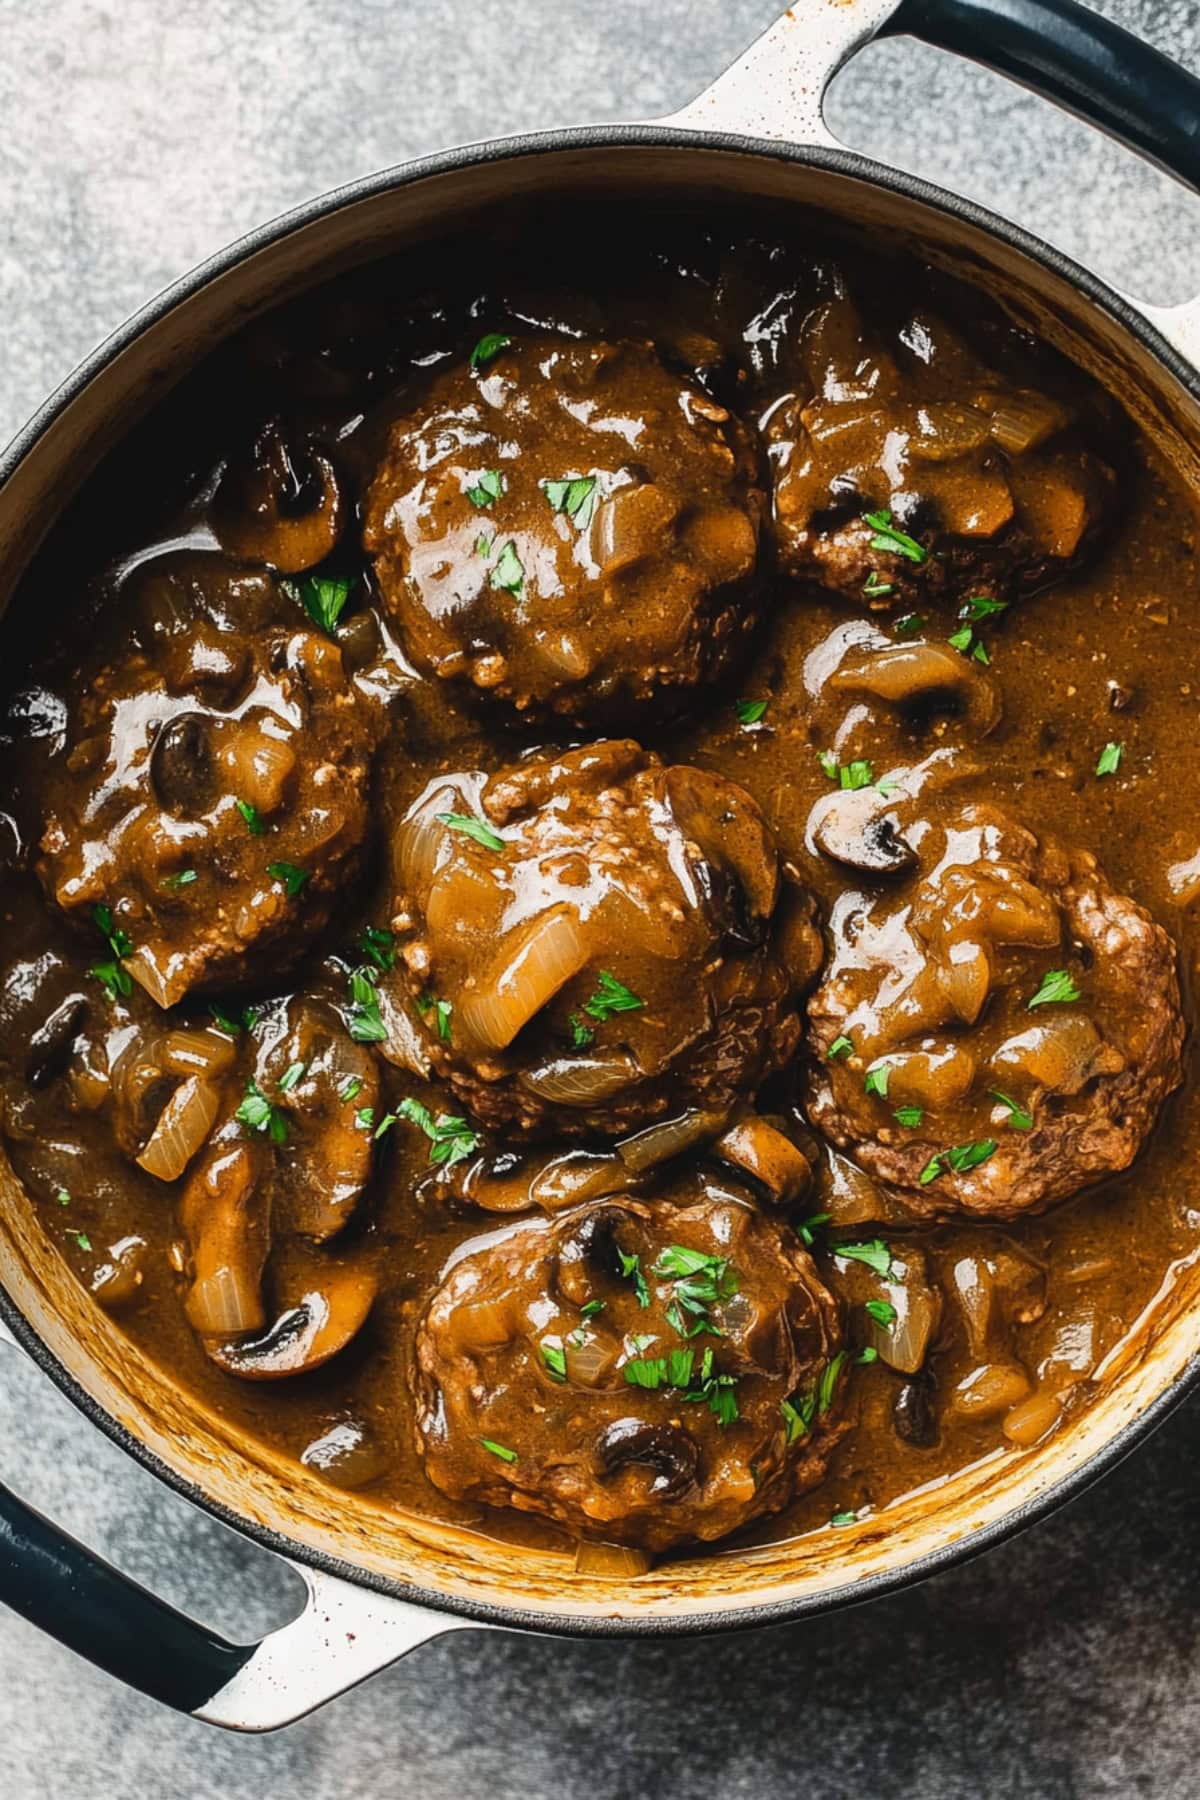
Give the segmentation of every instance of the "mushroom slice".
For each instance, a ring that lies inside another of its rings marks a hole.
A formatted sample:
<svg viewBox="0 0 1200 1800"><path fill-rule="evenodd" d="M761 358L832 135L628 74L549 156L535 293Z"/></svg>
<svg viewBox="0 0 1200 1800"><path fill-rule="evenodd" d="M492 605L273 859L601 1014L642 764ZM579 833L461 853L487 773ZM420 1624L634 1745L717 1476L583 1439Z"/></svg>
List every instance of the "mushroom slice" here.
<svg viewBox="0 0 1200 1800"><path fill-rule="evenodd" d="M217 489L212 508L212 527L223 549L242 560L266 564L286 574L299 573L323 561L335 547L345 522L346 510L334 469L327 457L309 445L292 445L276 422L262 430L246 460L231 462Z"/></svg>
<svg viewBox="0 0 1200 1800"><path fill-rule="evenodd" d="M827 683L833 690L867 694L899 707L916 705L940 695L955 699L973 729L983 736L999 722L1002 706L996 685L978 666L947 646L926 642L913 642L866 650L846 657Z"/></svg>
<svg viewBox="0 0 1200 1800"><path fill-rule="evenodd" d="M781 1205L789 1204L799 1198L811 1184L812 1170L807 1158L782 1131L761 1117L749 1114L735 1123L716 1140L712 1149L716 1156L740 1169L767 1190L774 1202Z"/></svg>
<svg viewBox="0 0 1200 1800"><path fill-rule="evenodd" d="M613 1477L632 1465L647 1469L652 1475L651 1494L665 1500L678 1500L695 1485L698 1468L698 1446L687 1432L669 1425L649 1424L634 1416L611 1422L601 1435L596 1446L597 1469L603 1477Z"/></svg>
<svg viewBox="0 0 1200 1800"><path fill-rule="evenodd" d="M666 796L680 830L700 851L701 864L722 871L735 880L751 918L762 922L770 918L777 900L779 884L778 856L768 828L759 808L743 790L703 769L679 764L667 770L665 780ZM745 935L754 935L744 926Z"/></svg>
<svg viewBox="0 0 1200 1800"><path fill-rule="evenodd" d="M332 1269L319 1286L306 1293L295 1305L284 1310L261 1337L236 1341L208 1341L205 1347L211 1359L227 1373L249 1380L276 1380L315 1370L345 1348L363 1326L377 1295L379 1283L373 1269L350 1265Z"/></svg>
<svg viewBox="0 0 1200 1800"><path fill-rule="evenodd" d="M814 843L828 858L867 875L895 875L911 871L917 864L916 854L902 835L895 814L875 788L854 790L840 790L819 799L810 815L809 834Z"/></svg>

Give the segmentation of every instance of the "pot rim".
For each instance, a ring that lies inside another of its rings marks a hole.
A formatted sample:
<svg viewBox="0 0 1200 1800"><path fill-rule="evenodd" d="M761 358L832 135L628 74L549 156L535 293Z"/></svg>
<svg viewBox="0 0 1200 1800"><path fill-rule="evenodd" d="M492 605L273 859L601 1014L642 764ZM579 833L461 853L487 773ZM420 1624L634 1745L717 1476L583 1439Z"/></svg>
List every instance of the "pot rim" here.
<svg viewBox="0 0 1200 1800"><path fill-rule="evenodd" d="M1200 373L1132 303L1065 253L988 209L923 179L852 151L652 122L577 126L524 133L450 148L355 179L290 209L239 237L161 290L104 339L56 388L0 453L0 484L6 482L44 434L114 359L174 308L260 251L356 202L471 166L578 149L689 147L771 159L858 179L962 220L1058 276L1132 334L1191 395L1200 401ZM1150 1404L1074 1470L1011 1511L898 1567L806 1595L687 1615L584 1616L505 1607L390 1580L241 1516L174 1469L111 1415L60 1362L0 1285L0 1316L19 1345L88 1420L155 1477L221 1523L292 1563L424 1609L493 1626L578 1638L697 1636L783 1624L826 1614L897 1593L1004 1542L1069 1502L1105 1477L1179 1406L1200 1381L1200 1354Z"/></svg>

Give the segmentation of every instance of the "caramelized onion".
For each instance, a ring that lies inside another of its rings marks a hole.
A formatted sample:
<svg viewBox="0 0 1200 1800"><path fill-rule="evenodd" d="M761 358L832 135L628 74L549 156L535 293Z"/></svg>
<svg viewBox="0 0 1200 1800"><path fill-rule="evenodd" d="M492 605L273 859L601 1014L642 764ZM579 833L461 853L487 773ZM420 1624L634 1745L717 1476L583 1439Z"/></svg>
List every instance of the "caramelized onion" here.
<svg viewBox="0 0 1200 1800"><path fill-rule="evenodd" d="M220 1097L216 1084L193 1076L180 1083L165 1106L151 1135L136 1161L147 1172L165 1181L173 1181L181 1175L192 1157L205 1141L217 1115Z"/></svg>
<svg viewBox="0 0 1200 1800"><path fill-rule="evenodd" d="M609 1055L563 1055L520 1074L521 1084L540 1098L566 1106L587 1106L610 1099L630 1086L639 1076L638 1066L627 1053L616 1053Z"/></svg>
<svg viewBox="0 0 1200 1800"><path fill-rule="evenodd" d="M237 1044L226 1033L215 1030L194 1030L182 1028L167 1033L159 1047L158 1057L163 1069L181 1077L193 1076L216 1077L230 1069L237 1058Z"/></svg>
<svg viewBox="0 0 1200 1800"><path fill-rule="evenodd" d="M640 1174L713 1137L724 1125L727 1115L723 1113L693 1110L654 1124L619 1142L616 1147L617 1153L628 1170L635 1174Z"/></svg>
<svg viewBox="0 0 1200 1800"><path fill-rule="evenodd" d="M618 1580L635 1578L653 1567L653 1559L647 1552L630 1546L595 1542L584 1539L577 1543L575 1573L583 1575Z"/></svg>
<svg viewBox="0 0 1200 1800"><path fill-rule="evenodd" d="M607 1380L616 1365L621 1348L605 1334L593 1330L586 1333L580 1343L568 1342L565 1353L567 1372L570 1380L589 1387L599 1387Z"/></svg>
<svg viewBox="0 0 1200 1800"><path fill-rule="evenodd" d="M717 1156L741 1169L766 1188L776 1203L787 1204L798 1198L810 1185L812 1174L808 1160L784 1133L757 1115L747 1115L733 1125L716 1140L712 1148Z"/></svg>
<svg viewBox="0 0 1200 1800"><path fill-rule="evenodd" d="M468 1034L480 1045L495 1050L503 1050L550 999L587 964L590 952L576 915L568 906L561 905L539 914L510 934L501 947L501 955L477 988L462 998L459 1015Z"/></svg>
<svg viewBox="0 0 1200 1800"><path fill-rule="evenodd" d="M185 1308L190 1324L201 1336L215 1338L238 1335L260 1328L265 1320L258 1283L245 1270L226 1264L194 1284L187 1297Z"/></svg>
<svg viewBox="0 0 1200 1800"><path fill-rule="evenodd" d="M235 727L222 738L220 760L227 773L229 790L264 814L275 812L283 802L285 785L295 766L296 754L289 745L255 728Z"/></svg>
<svg viewBox="0 0 1200 1800"><path fill-rule="evenodd" d="M1037 447L1066 427L1070 416L1058 402L1029 390L1022 390L1010 396L993 413L989 429L990 437L1007 455L1020 456Z"/></svg>

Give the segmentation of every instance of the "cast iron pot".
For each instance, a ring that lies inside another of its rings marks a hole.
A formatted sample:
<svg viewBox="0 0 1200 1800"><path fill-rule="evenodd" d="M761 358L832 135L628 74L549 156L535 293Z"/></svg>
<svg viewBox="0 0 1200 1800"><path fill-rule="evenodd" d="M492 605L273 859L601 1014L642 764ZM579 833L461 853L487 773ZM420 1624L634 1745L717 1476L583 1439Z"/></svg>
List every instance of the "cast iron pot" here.
<svg viewBox="0 0 1200 1800"><path fill-rule="evenodd" d="M157 1698L224 1727L263 1731L298 1717L424 1642L452 1629L498 1627L588 1635L705 1632L795 1619L882 1594L965 1558L1029 1524L1106 1472L1178 1404L1200 1372L1200 1254L1179 1267L1136 1333L1095 1372L1096 1402L1074 1423L1031 1452L1000 1454L929 1496L905 1500L836 1534L667 1564L634 1580L576 1574L572 1558L524 1550L338 1495L310 1472L249 1442L141 1356L78 1285L39 1228L31 1205L6 1165L0 1168L0 1335L26 1351L94 1422L172 1487L292 1563L308 1582L309 1604L295 1621L249 1646L226 1642L133 1584L7 1492L0 1490L0 1599L93 1661ZM1200 83L1073 0L802 0L684 112L652 124L571 129L462 148L368 178L294 211L222 253L147 306L80 368L19 436L0 464L0 603L4 602L57 513L133 423L246 317L346 268L442 234L471 215L567 191L696 202L713 195L816 210L843 224L909 241L920 256L988 289L1112 389L1193 482L1200 481L1200 300L1168 311L1136 305L1013 225L929 185L842 150L824 128L820 104L832 75L872 34L905 32L973 57L1038 88L1200 188Z"/></svg>

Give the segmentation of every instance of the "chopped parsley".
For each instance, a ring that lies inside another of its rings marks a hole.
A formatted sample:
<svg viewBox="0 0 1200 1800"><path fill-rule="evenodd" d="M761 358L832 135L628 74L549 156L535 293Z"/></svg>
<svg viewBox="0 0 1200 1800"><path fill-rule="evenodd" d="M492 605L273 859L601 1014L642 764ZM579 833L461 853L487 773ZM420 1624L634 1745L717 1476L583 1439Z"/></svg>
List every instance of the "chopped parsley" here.
<svg viewBox="0 0 1200 1800"><path fill-rule="evenodd" d="M469 363L472 371L478 372L494 360L503 350L511 345L511 338L503 333L493 332L484 335L476 344L470 354Z"/></svg>
<svg viewBox="0 0 1200 1800"><path fill-rule="evenodd" d="M600 971L596 991L583 1007L583 1011L599 1022L604 1022L614 1015L643 1009L645 1002L608 972Z"/></svg>
<svg viewBox="0 0 1200 1800"><path fill-rule="evenodd" d="M796 1226L798 1234L805 1245L811 1247L814 1241L814 1236L816 1232L830 1222L832 1215L826 1211L808 1216Z"/></svg>
<svg viewBox="0 0 1200 1800"><path fill-rule="evenodd" d="M71 1201L71 1196L69 1191L64 1188L60 1188L56 1190L54 1197L58 1205L65 1207L69 1205Z"/></svg>
<svg viewBox="0 0 1200 1800"><path fill-rule="evenodd" d="M1038 990L1027 1003L1030 1009L1044 1004L1065 1003L1073 1002L1081 998L1081 993L1068 971L1060 970L1051 970L1044 975Z"/></svg>
<svg viewBox="0 0 1200 1800"><path fill-rule="evenodd" d="M347 1078L339 1090L339 1099L345 1104L352 1102L361 1092L364 1084L361 1077L354 1075Z"/></svg>
<svg viewBox="0 0 1200 1800"><path fill-rule="evenodd" d="M415 1003L418 1011L423 1018L427 1018L432 1011L434 1016L438 1038L445 1043L452 1042L451 1019L453 1008L452 1002L427 993L417 998Z"/></svg>
<svg viewBox="0 0 1200 1800"><path fill-rule="evenodd" d="M491 553L494 540L485 533L481 533L476 537L474 548L476 555L486 559Z"/></svg>
<svg viewBox="0 0 1200 1800"><path fill-rule="evenodd" d="M479 1140L478 1135L464 1118L442 1114L435 1120L426 1107L411 1097L406 1097L397 1108L398 1116L418 1126L430 1141L429 1160L431 1165L449 1167L469 1157L477 1147Z"/></svg>
<svg viewBox="0 0 1200 1800"><path fill-rule="evenodd" d="M92 1243L87 1233L81 1230L76 1231L69 1231L66 1235L74 1241L80 1250L87 1252L92 1251Z"/></svg>
<svg viewBox="0 0 1200 1800"><path fill-rule="evenodd" d="M481 1436L480 1441L484 1448L504 1462L511 1464L518 1460L518 1453L507 1447L495 1441Z"/></svg>
<svg viewBox="0 0 1200 1800"><path fill-rule="evenodd" d="M384 972L390 971L395 964L394 933L384 928L368 926L359 935L357 942L361 953L380 970Z"/></svg>
<svg viewBox="0 0 1200 1800"><path fill-rule="evenodd" d="M888 1279L892 1270L892 1258L889 1246L882 1240L878 1238L869 1241L846 1244L840 1243L832 1246L832 1254L837 1257L859 1262L870 1268L883 1279Z"/></svg>
<svg viewBox="0 0 1200 1800"><path fill-rule="evenodd" d="M128 934L114 922L112 911L108 905L100 904L93 909L93 921L105 939L112 953L111 960L93 965L89 972L104 987L109 999L114 1001L120 996L128 997L132 991L132 978L123 965L124 961L133 951L133 944Z"/></svg>
<svg viewBox="0 0 1200 1800"><path fill-rule="evenodd" d="M912 537L893 525L890 508L864 514L864 523L872 529L871 549L885 551L900 555L919 566L927 560L928 552Z"/></svg>
<svg viewBox="0 0 1200 1800"><path fill-rule="evenodd" d="M257 808L252 804L242 799L236 799L237 808L244 820L251 835L260 836L264 834L266 827Z"/></svg>
<svg viewBox="0 0 1200 1800"><path fill-rule="evenodd" d="M580 1049L586 1048L594 1042L595 1034L594 1030L583 1022L577 1013L570 1013L568 1020L572 1034L572 1041L575 1048Z"/></svg>
<svg viewBox="0 0 1200 1800"><path fill-rule="evenodd" d="M843 1350L837 1353L823 1369L819 1379L817 1393L817 1410L819 1417L828 1412L833 1402L839 1377L848 1358L848 1352Z"/></svg>
<svg viewBox="0 0 1200 1800"><path fill-rule="evenodd" d="M927 1185L948 1171L959 1173L966 1172L978 1166L988 1159L998 1149L996 1140L989 1138L951 1147L933 1156L920 1173L919 1180L921 1185Z"/></svg>
<svg viewBox="0 0 1200 1800"><path fill-rule="evenodd" d="M1031 1113L1010 1097L999 1090L990 1090L993 1097L1008 1109L1009 1116L1008 1123L1014 1130L1027 1131L1032 1128L1033 1120Z"/></svg>
<svg viewBox="0 0 1200 1800"><path fill-rule="evenodd" d="M171 890L177 890L194 883L198 880L197 872L193 869L186 869L163 878L162 886Z"/></svg>
<svg viewBox="0 0 1200 1800"><path fill-rule="evenodd" d="M1106 743L1097 762L1095 772L1098 777L1102 777L1116 773L1119 768L1123 754L1123 744L1111 741Z"/></svg>
<svg viewBox="0 0 1200 1800"><path fill-rule="evenodd" d="M909 613L898 618L894 622L893 629L901 636L914 636L921 631L925 623L924 616L913 613Z"/></svg>
<svg viewBox="0 0 1200 1800"><path fill-rule="evenodd" d="M497 852L504 851L505 841L483 821L470 815L449 812L436 814L437 820L449 829L468 837L485 848Z"/></svg>
<svg viewBox="0 0 1200 1800"><path fill-rule="evenodd" d="M830 1518L830 1526L835 1527L843 1527L851 1525L857 1522L857 1515L855 1511L848 1510L834 1512Z"/></svg>
<svg viewBox="0 0 1200 1800"><path fill-rule="evenodd" d="M865 1310L875 1323L884 1328L888 1328L895 1323L897 1316L897 1310L891 1302L885 1300L873 1299L865 1302Z"/></svg>
<svg viewBox="0 0 1200 1800"><path fill-rule="evenodd" d="M266 871L269 876L283 885L288 899L294 900L311 877L311 871L307 871L288 861L276 861L267 865Z"/></svg>
<svg viewBox="0 0 1200 1800"><path fill-rule="evenodd" d="M561 1345L543 1342L540 1347L541 1357L549 1375L555 1382L565 1382L567 1375L566 1356L565 1351Z"/></svg>
<svg viewBox="0 0 1200 1800"><path fill-rule="evenodd" d="M465 489L466 497L476 508L485 508L492 504L502 496L505 486L505 478L500 470L490 469L481 472L477 482Z"/></svg>
<svg viewBox="0 0 1200 1800"><path fill-rule="evenodd" d="M591 523L597 501L597 482L595 477L576 477L559 480L542 481L540 485L553 511L568 516L581 532L586 531Z"/></svg>
<svg viewBox="0 0 1200 1800"><path fill-rule="evenodd" d="M735 713L740 723L744 725L753 725L759 723L763 718L770 703L769 699L743 699L736 702L734 707Z"/></svg>
<svg viewBox="0 0 1200 1800"><path fill-rule="evenodd" d="M641 1308L648 1308L650 1304L650 1295L640 1264L640 1256L635 1253L627 1253L618 1249L622 1277L632 1280L638 1304Z"/></svg>
<svg viewBox="0 0 1200 1800"><path fill-rule="evenodd" d="M656 1390L668 1381L668 1366L666 1358L651 1358L637 1357L630 1360L623 1365L624 1378L628 1384L651 1390Z"/></svg>
<svg viewBox="0 0 1200 1800"><path fill-rule="evenodd" d="M388 1112L373 1131L373 1138L376 1142L385 1135L398 1121L398 1114ZM371 1109L363 1109L370 1111Z"/></svg>
<svg viewBox="0 0 1200 1800"><path fill-rule="evenodd" d="M382 1020L378 995L370 973L365 967L351 972L349 979L350 1004L348 1026L350 1036L358 1043L386 1042L388 1031Z"/></svg>
<svg viewBox="0 0 1200 1800"><path fill-rule="evenodd" d="M885 1061L868 1070L864 1080L864 1089L867 1094L875 1095L886 1099L890 1074L890 1064Z"/></svg>
<svg viewBox="0 0 1200 1800"><path fill-rule="evenodd" d="M585 1303L581 1309L581 1316L587 1320L597 1316L605 1310L606 1302L601 1299L592 1299Z"/></svg>
<svg viewBox="0 0 1200 1800"><path fill-rule="evenodd" d="M490 574L491 587L516 595L521 593L525 576L525 570L513 541L509 540L504 546Z"/></svg>
<svg viewBox="0 0 1200 1800"><path fill-rule="evenodd" d="M878 1360L878 1352L874 1346L865 1346L858 1354L855 1360L858 1365L868 1365Z"/></svg>
<svg viewBox="0 0 1200 1800"><path fill-rule="evenodd" d="M959 612L959 618L971 622L978 622L982 619L1000 614L1007 610L1008 603L987 595L979 594L967 597Z"/></svg>
<svg viewBox="0 0 1200 1800"><path fill-rule="evenodd" d="M838 779L840 787L847 791L857 791L871 786L874 780L873 766L869 760L854 760L838 769Z"/></svg>
<svg viewBox="0 0 1200 1800"><path fill-rule="evenodd" d="M852 1040L849 1036L843 1034L834 1039L826 1053L826 1060L834 1060L844 1055L848 1055L853 1052L854 1048Z"/></svg>
<svg viewBox="0 0 1200 1800"><path fill-rule="evenodd" d="M780 1410L785 1422L786 1431L785 1442L789 1447L809 1433L816 1410L816 1391L812 1391L798 1397L798 1401L786 1399L780 1402Z"/></svg>
<svg viewBox="0 0 1200 1800"><path fill-rule="evenodd" d="M260 1133L269 1136L274 1143L281 1145L288 1140L288 1124L285 1113L269 1100L252 1077L247 1083L245 1095L235 1114L237 1120L247 1131Z"/></svg>
<svg viewBox="0 0 1200 1800"><path fill-rule="evenodd" d="M897 1108L893 1115L897 1122L908 1129L915 1129L920 1125L923 1117L923 1110L920 1106L911 1104Z"/></svg>
<svg viewBox="0 0 1200 1800"><path fill-rule="evenodd" d="M968 624L963 626L950 635L947 641L958 652L984 665L990 664L990 657L982 641L976 639L976 635L972 626Z"/></svg>
<svg viewBox="0 0 1200 1800"><path fill-rule="evenodd" d="M210 1016L219 1029L231 1037L237 1037L242 1029L253 1030L258 1018L257 1010L251 1006L244 1007L237 1018L216 1006L210 1006L209 1010Z"/></svg>
<svg viewBox="0 0 1200 1800"><path fill-rule="evenodd" d="M732 1298L739 1290L738 1276L727 1258L711 1255L676 1243L665 1247L652 1267L652 1274L673 1283L673 1298L667 1310L668 1321L681 1337L692 1337L704 1332L718 1336L725 1335L709 1320L709 1308ZM684 1317L685 1312L693 1322L689 1325Z"/></svg>
<svg viewBox="0 0 1200 1800"><path fill-rule="evenodd" d="M278 1084L280 1092L289 1093L298 1083L305 1073L306 1065L303 1061L294 1061L285 1071Z"/></svg>
<svg viewBox="0 0 1200 1800"><path fill-rule="evenodd" d="M281 584L288 596L301 606L311 620L328 634L333 635L353 587L353 579L346 577L327 577L307 575L298 584L286 579Z"/></svg>
<svg viewBox="0 0 1200 1800"><path fill-rule="evenodd" d="M872 571L863 586L862 591L866 597L884 597L891 594L894 590L894 584L881 579L877 571Z"/></svg>
<svg viewBox="0 0 1200 1800"><path fill-rule="evenodd" d="M697 1378L695 1370L695 1351L676 1349L666 1357L632 1359L624 1365L623 1373L628 1384L653 1391L665 1386L679 1390L685 1403L707 1403L722 1430L735 1421L739 1415L735 1390L738 1377L715 1372L713 1350L704 1351Z"/></svg>

